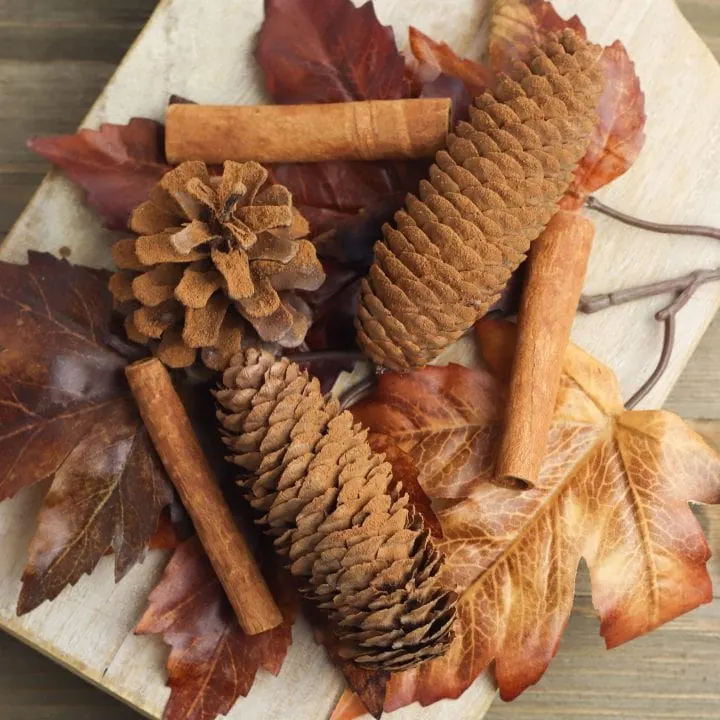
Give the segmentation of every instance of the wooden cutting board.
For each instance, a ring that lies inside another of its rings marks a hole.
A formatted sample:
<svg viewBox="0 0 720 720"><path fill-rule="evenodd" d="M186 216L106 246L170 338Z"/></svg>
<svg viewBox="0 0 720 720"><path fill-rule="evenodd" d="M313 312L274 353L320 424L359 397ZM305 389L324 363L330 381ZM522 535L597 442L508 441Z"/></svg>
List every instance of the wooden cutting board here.
<svg viewBox="0 0 720 720"><path fill-rule="evenodd" d="M556 5L563 14L579 13L596 43L623 39L635 61L648 98L648 140L644 153L631 172L600 195L606 202L656 220L720 225L720 176L716 171L720 155L720 68L670 0L558 0ZM46 486L26 491L0 507L0 626L151 717L160 717L167 695L164 670L166 651L160 641L131 634L148 594L161 573L166 557L156 552L116 587L113 582L111 562L103 562L95 573L24 618L15 618L14 609L35 517ZM125 122L134 115L162 119L171 92L205 103L248 103L262 101L252 57L253 38L262 18L262 0L214 0L211 4L191 0L164 0L83 124L94 127L103 122ZM586 290L594 293L674 277L698 268L720 266L720 245L707 240L653 236L597 217L598 234ZM83 205L81 194L63 178L51 173L0 250L3 259L23 263L28 248L56 252L70 245L74 262L100 266L109 264L109 238L95 214ZM278 679L261 673L249 697L239 702L228 718L325 718L342 691L344 682L312 640L302 620L295 626L293 647ZM662 298L616 308L596 316L577 318L573 339L616 369L626 396L636 389L656 364L662 332L651 317L663 303ZM487 14L486 0L415 0L376 0L378 14L403 41L411 24L469 56L478 58L484 45ZM645 405L660 407L720 304L720 287L705 287L684 310L670 369ZM394 713L392 718L482 718L495 695L490 680L482 676L462 698L421 710L417 706Z"/></svg>

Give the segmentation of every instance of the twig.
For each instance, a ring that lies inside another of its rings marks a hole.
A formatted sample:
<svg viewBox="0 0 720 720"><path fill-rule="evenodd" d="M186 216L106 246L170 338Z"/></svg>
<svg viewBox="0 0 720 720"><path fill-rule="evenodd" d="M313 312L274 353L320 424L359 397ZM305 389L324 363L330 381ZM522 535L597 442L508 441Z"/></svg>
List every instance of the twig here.
<svg viewBox="0 0 720 720"><path fill-rule="evenodd" d="M579 311L586 314L592 314L606 309L612 306L620 305L630 302L672 292L680 292L684 299L679 309L687 303L694 292L701 286L708 283L720 280L720 268L713 270L700 270L678 278L620 290L604 294L590 295L584 295L580 297Z"/></svg>
<svg viewBox="0 0 720 720"><path fill-rule="evenodd" d="M613 218L631 226L663 234L705 237L720 240L720 229L706 226L664 224L646 221L619 211L606 205L592 195L585 202L586 207Z"/></svg>
<svg viewBox="0 0 720 720"><path fill-rule="evenodd" d="M665 324L663 347L658 365L651 376L626 404L630 410L642 401L655 386L668 366L673 350L676 327L676 316L701 286L708 283L720 280L720 268L713 270L699 270L679 278L621 290L610 293L594 295L585 295L580 298L579 311L589 315L612 306L667 293L676 293L674 300L665 308L656 314L656 320ZM592 195L586 202L587 207L631 226L663 234L705 237L720 240L720 229L706 226L664 224L646 221L619 211L606 205Z"/></svg>
<svg viewBox="0 0 720 720"><path fill-rule="evenodd" d="M614 306L637 300L671 292L675 293L674 301L654 315L657 321L665 323L665 331L662 352L657 366L653 373L637 392L625 403L628 410L636 407L650 392L654 388L669 365L674 345L676 326L676 316L685 306L700 287L711 282L720 280L720 268L713 270L699 270L682 277L604 294L581 297L579 307L581 313L592 314Z"/></svg>
<svg viewBox="0 0 720 720"><path fill-rule="evenodd" d="M652 374L636 393L632 395L625 405L628 410L634 409L650 392L657 384L668 366L671 358L674 344L676 325L675 314L669 314L664 319L665 331L662 350L659 362Z"/></svg>

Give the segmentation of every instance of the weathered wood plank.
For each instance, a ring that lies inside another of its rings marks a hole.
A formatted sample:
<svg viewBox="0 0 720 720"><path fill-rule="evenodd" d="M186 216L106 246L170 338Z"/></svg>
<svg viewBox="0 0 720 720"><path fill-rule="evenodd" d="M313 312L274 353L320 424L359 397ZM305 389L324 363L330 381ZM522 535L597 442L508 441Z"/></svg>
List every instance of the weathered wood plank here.
<svg viewBox="0 0 720 720"><path fill-rule="evenodd" d="M58 25L82 23L93 26L102 26L124 24L142 25L157 4L157 0L87 0L0 0L0 23L22 23L40 26L45 25L49 37Z"/></svg>
<svg viewBox="0 0 720 720"><path fill-rule="evenodd" d="M42 160L26 149L25 142L29 136L73 132L112 74L114 67L111 63L97 62L63 62L54 63L11 61L0 61L0 115L0 172L8 170L12 173L17 168L6 168L5 165L22 165L25 172L30 167L34 170L41 170L48 167Z"/></svg>
<svg viewBox="0 0 720 720"><path fill-rule="evenodd" d="M0 213L0 239L7 234L21 212L34 193L44 174L39 168L38 171L20 172L9 171L0 173Z"/></svg>
<svg viewBox="0 0 720 720"><path fill-rule="evenodd" d="M605 720L612 718L623 720L715 720L720 716L720 690L716 679L720 676L720 602L705 606L642 638L608 652L598 634L598 623L588 598L579 598L558 653L549 670L538 685L511 704L495 703L486 717L490 720Z"/></svg>
<svg viewBox="0 0 720 720"><path fill-rule="evenodd" d="M584 719L676 717L691 720L720 717L720 706L714 686L698 681L698 677L718 678L718 617L712 608L703 608L695 614L713 624L706 630L716 654L708 650L704 630L698 625L688 632L685 618L640 641L606 654L597 638L597 626L586 598L583 611L575 613L558 657L543 682L511 706L498 705L488 717L497 720L546 720L550 718ZM18 651L13 641L0 634L0 716L5 720L88 720L102 717L108 720L132 720L138 716L27 649ZM36 133L66 132L75 126L105 80L73 101L74 105L65 104L65 91L75 93L88 81L81 63L75 63L70 74L55 73L55 84L48 83L42 91L59 102L43 106L37 99L26 104L26 96L33 93L33 84L10 83L0 89L0 97L12 99L12 103L0 103L0 119L6 108L16 114L14 130L10 124L0 129L0 150L19 161L11 169L0 159L0 234L4 231L37 177L31 174L44 165L22 150L26 126L37 123ZM37 31L38 44L21 56L33 60L58 60L68 48L53 38L55 33L74 33L62 24L79 26L77 40L81 43L85 25L125 32L125 24L139 23L153 7L155 0L0 0L0 39L5 21L30 26L23 31L31 35L37 26L47 23L47 36ZM710 361L720 353L720 319L698 349L695 362L689 367L669 402L683 414L698 417L720 416L720 363ZM720 54L720 4L715 0L683 0L679 3L716 52ZM720 518L706 518L704 509L701 521L709 530L711 544L720 557ZM139 688L147 679L139 667L132 680ZM132 663L136 648L128 646L121 650ZM85 59L84 50L78 48L75 59ZM112 672L119 673L124 662L117 664ZM164 650L155 648L157 662ZM10 54L0 47L0 58ZM12 67L22 73L19 62ZM8 141L2 131L10 130Z"/></svg>
<svg viewBox="0 0 720 720"><path fill-rule="evenodd" d="M105 62L116 64L121 60L129 45L142 27L143 22L101 26L89 24L56 25L53 33L49 36L47 26L18 23L0 23L0 60L18 60L32 62L82 61Z"/></svg>
<svg viewBox="0 0 720 720"><path fill-rule="evenodd" d="M40 656L35 650L4 633L0 633L0 714L4 720L94 720L102 716L103 720L138 720L138 715L129 708L121 705L80 678L70 674L51 661Z"/></svg>

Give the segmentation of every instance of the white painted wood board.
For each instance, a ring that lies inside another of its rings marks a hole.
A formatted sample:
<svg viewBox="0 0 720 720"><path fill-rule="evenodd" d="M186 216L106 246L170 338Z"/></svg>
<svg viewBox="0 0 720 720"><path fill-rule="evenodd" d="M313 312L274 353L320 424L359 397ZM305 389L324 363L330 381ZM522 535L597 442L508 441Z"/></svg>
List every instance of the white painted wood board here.
<svg viewBox="0 0 720 720"><path fill-rule="evenodd" d="M635 61L647 96L649 142L632 171L600 195L606 202L657 220L720 225L720 71L717 63L677 10L672 0L558 0L556 5L563 14L579 13L596 43L623 39ZM164 670L166 651L160 640L135 637L131 632L164 565L164 555L155 552L118 586L113 585L110 561L103 561L96 572L24 618L15 618L14 608L37 509L45 487L27 490L0 507L0 626L152 717L159 717L168 694ZM93 128L104 122L125 122L135 115L162 119L171 92L207 103L249 103L263 101L252 56L253 37L262 19L262 0L164 0L83 124ZM707 240L653 236L595 216L598 232L586 290L595 293L676 276L698 268L720 266L720 244ZM28 248L56 252L69 244L74 262L98 266L109 264L109 242L97 216L83 204L80 192L54 172L47 178L1 249L3 259L23 263ZM326 718L344 684L302 622L294 628L294 645L278 679L262 672L248 698L240 701L227 717L267 719ZM661 329L652 316L664 301L657 299L617 308L595 316L577 318L573 339L616 369L626 396L633 392L654 367L660 350ZM487 6L485 0L375 0L379 17L404 41L410 23L436 39L448 41L461 54L478 57L482 48ZM671 367L644 405L660 406L682 370L720 303L720 287L705 287L683 312ZM445 701L424 711L415 706L395 713L392 718L482 718L495 693L485 675L459 701Z"/></svg>

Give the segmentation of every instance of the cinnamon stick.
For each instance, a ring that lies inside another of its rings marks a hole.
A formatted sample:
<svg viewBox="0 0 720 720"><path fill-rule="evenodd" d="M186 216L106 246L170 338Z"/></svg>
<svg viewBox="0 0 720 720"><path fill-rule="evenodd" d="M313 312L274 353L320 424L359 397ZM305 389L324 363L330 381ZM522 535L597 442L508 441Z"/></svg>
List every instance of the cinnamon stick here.
<svg viewBox="0 0 720 720"><path fill-rule="evenodd" d="M137 361L126 368L126 375L146 426L160 457L194 524L199 537L245 633L252 636L281 625L282 616L265 582L246 541L238 529L221 493L209 463L202 450L182 403L174 389L168 372L159 360L153 359Z"/></svg>
<svg viewBox="0 0 720 720"><path fill-rule="evenodd" d="M532 247L528 261L529 265L518 318L518 339L511 379L510 392L497 468L498 478L518 484L533 485L536 481L546 452L548 436L558 392L564 357L585 277L595 229L591 221L572 212L560 211Z"/></svg>
<svg viewBox="0 0 720 720"><path fill-rule="evenodd" d="M168 110L166 133L166 156L172 165L192 159L215 165L229 159L240 162L254 160L263 163L288 162L315 162L331 160L359 160L404 159L431 156L444 147L450 123L451 101L447 98L430 98L301 105L232 106L206 106L190 104L172 104Z"/></svg>

